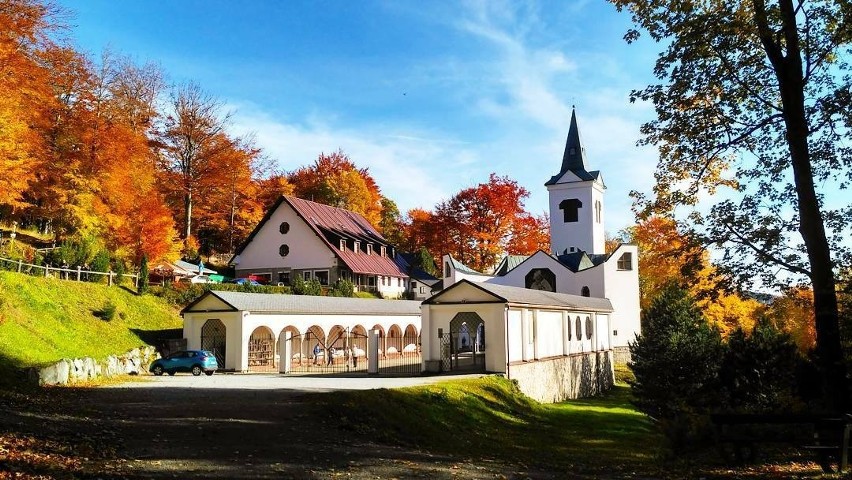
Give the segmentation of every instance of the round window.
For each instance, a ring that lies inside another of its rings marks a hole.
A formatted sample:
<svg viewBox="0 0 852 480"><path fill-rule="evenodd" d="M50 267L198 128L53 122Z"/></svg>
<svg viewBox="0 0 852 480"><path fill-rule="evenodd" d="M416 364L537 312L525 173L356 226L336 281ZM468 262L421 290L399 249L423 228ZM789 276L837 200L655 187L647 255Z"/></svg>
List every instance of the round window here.
<svg viewBox="0 0 852 480"><path fill-rule="evenodd" d="M282 222L279 227L279 230L281 234L285 234L289 232L290 226L288 222Z"/></svg>
<svg viewBox="0 0 852 480"><path fill-rule="evenodd" d="M289 246L285 244L282 244L279 248L279 255L283 257L287 256L289 253Z"/></svg>
<svg viewBox="0 0 852 480"><path fill-rule="evenodd" d="M592 332L593 328L592 321L590 317L591 316L587 316L585 321L586 325L586 335L587 339L591 339L592 337Z"/></svg>

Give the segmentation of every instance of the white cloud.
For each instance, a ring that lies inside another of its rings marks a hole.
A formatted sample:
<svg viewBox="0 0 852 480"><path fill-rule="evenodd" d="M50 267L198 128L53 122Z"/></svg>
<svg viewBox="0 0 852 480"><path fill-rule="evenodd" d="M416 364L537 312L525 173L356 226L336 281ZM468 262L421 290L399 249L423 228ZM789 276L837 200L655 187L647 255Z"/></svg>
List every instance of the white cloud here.
<svg viewBox="0 0 852 480"><path fill-rule="evenodd" d="M401 212L417 207L432 209L436 203L447 198L463 187L459 174L467 167L480 164L480 158L476 152L464 147L464 142L443 138L429 132L415 131L402 126L391 128L366 124L362 128L340 127L326 120L327 116L314 115L303 125L278 121L266 113L250 105L243 105L234 109L233 126L237 134L252 133L267 155L275 159L281 169L289 171L312 163L322 151L328 153L342 149L359 168L367 168L376 180L384 195L397 202Z"/></svg>

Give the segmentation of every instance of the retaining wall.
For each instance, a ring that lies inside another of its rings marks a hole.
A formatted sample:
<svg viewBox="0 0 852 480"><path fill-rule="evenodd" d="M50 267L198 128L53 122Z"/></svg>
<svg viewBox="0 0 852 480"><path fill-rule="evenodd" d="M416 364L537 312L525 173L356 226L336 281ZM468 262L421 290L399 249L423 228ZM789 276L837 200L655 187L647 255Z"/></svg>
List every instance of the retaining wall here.
<svg viewBox="0 0 852 480"><path fill-rule="evenodd" d="M612 351L603 351L578 354L535 361L514 363L509 366L509 378L517 382L521 391L528 396L540 402L551 403L571 399L593 396L612 388L614 381Z"/></svg>
<svg viewBox="0 0 852 480"><path fill-rule="evenodd" d="M107 377L118 375L147 373L148 366L160 356L155 347L151 346L146 346L134 349L122 355L108 357L102 361L98 361L89 357L70 359L63 359L49 366L31 368L28 373L30 381L39 385L64 385L91 380L102 376Z"/></svg>

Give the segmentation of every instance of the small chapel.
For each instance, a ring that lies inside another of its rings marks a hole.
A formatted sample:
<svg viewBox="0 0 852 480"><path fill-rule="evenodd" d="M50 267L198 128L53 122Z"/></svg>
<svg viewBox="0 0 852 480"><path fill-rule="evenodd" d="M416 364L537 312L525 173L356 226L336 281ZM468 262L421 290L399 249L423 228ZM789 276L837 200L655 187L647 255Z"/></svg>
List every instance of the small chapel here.
<svg viewBox="0 0 852 480"><path fill-rule="evenodd" d="M448 255L443 257L442 289L422 303L422 343L424 371L454 371L477 370L502 373L517 381L524 392L540 401L556 401L595 394L612 386L614 363L626 362L629 357L628 344L640 332L638 249L636 245L622 244L610 251L605 248L605 183L600 170L590 170L575 111L573 113L559 171L543 183L549 193L551 252L539 251L529 256L506 256L491 273L477 272Z"/></svg>

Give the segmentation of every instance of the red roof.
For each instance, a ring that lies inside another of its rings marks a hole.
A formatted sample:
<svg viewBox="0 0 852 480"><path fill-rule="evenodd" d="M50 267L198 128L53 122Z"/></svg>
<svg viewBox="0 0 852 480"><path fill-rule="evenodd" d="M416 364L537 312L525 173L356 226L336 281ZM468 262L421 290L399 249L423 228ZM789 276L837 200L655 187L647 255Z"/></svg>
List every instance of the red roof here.
<svg viewBox="0 0 852 480"><path fill-rule="evenodd" d="M393 259L381 255L381 245L390 250L388 243L374 227L361 215L350 211L290 196L282 197L345 264L353 273L383 275L401 277L407 276L405 272ZM353 251L348 248L344 251L340 250L338 245L332 245L327 238L328 233L341 237L354 240L358 240L375 244L375 248L372 254L367 254L361 251Z"/></svg>

